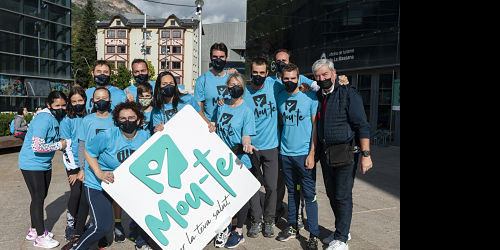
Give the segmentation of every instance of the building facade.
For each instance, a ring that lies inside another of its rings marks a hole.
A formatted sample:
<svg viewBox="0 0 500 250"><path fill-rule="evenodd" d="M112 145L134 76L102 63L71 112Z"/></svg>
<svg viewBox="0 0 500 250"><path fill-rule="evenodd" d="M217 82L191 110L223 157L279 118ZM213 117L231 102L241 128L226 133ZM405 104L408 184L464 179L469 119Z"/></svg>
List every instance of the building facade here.
<svg viewBox="0 0 500 250"><path fill-rule="evenodd" d="M187 91L194 91L194 83L198 74L198 21L191 19L180 19L173 15L166 18L162 18L146 16L146 60L150 61L155 69L155 73L157 74L163 71L169 71L174 74L176 79L179 84L184 84ZM137 58L144 59L143 49L144 35L142 28L144 24L144 15L130 14L117 15L111 20L97 22L97 39L96 44L97 48L97 58L105 60L111 63L117 68L121 65L125 65L130 71L132 61Z"/></svg>
<svg viewBox="0 0 500 250"><path fill-rule="evenodd" d="M288 49L292 52L291 61L299 66L301 72L313 79L311 65L320 58L328 58L333 61L338 73L347 75L350 81L358 90L363 97L365 108L372 130L372 138L375 143L383 142L387 144L400 145L400 106L399 102L400 78L400 0L297 0L292 1L284 0L273 0L267 1L247 0L247 58L264 57L272 61L274 57L274 52L278 49ZM275 69L274 63L271 68Z"/></svg>
<svg viewBox="0 0 500 250"><path fill-rule="evenodd" d="M70 84L73 80L71 69L71 0L1 0L0 5L0 111L13 111L20 107L28 107L29 111L33 111L35 107L44 105L46 97L53 90L69 91Z"/></svg>

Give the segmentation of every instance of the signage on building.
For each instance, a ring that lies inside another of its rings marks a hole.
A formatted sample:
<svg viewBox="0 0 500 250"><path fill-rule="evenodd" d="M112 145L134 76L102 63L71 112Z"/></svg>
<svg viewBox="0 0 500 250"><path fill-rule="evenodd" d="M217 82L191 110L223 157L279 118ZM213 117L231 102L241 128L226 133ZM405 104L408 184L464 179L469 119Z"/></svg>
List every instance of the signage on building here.
<svg viewBox="0 0 500 250"><path fill-rule="evenodd" d="M392 106L392 110L396 110L399 111L400 109L400 79L395 79L394 82L393 92L393 96L392 100L393 100Z"/></svg>
<svg viewBox="0 0 500 250"><path fill-rule="evenodd" d="M163 131L156 133L114 171L115 183L102 185L104 189L139 225L163 249L203 249L214 237L231 223L231 219L258 190L261 185L234 154L215 133L209 133L207 124L189 104L167 122Z"/></svg>

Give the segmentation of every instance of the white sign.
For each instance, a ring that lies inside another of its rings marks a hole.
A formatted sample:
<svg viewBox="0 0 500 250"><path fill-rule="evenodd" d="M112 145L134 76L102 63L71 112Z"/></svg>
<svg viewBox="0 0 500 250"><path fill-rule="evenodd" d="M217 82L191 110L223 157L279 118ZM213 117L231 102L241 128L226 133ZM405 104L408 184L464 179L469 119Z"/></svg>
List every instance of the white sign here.
<svg viewBox="0 0 500 250"><path fill-rule="evenodd" d="M115 182L111 184L102 184L103 188L163 249L187 249L201 250L220 232L229 225L231 219L260 188L260 184L236 156L215 133L209 133L207 124L191 106L187 105L165 124L163 131L156 133L114 171Z"/></svg>

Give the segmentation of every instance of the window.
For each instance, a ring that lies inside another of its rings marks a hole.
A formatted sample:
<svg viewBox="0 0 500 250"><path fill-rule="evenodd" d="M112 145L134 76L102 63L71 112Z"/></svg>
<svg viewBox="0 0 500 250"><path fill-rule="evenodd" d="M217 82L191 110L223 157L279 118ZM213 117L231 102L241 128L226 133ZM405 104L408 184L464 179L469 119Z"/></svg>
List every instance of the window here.
<svg viewBox="0 0 500 250"><path fill-rule="evenodd" d="M169 69L169 62L165 61L161 61L161 69Z"/></svg>
<svg viewBox="0 0 500 250"><path fill-rule="evenodd" d="M359 75L358 78L358 86L359 92L363 100L364 107L368 121L370 119L370 115L371 87L371 75Z"/></svg>
<svg viewBox="0 0 500 250"><path fill-rule="evenodd" d="M120 26L121 25L121 21L116 21L116 25Z"/></svg>
<svg viewBox="0 0 500 250"><path fill-rule="evenodd" d="M169 48L166 46L161 46L161 54L167 54L169 52Z"/></svg>
<svg viewBox="0 0 500 250"><path fill-rule="evenodd" d="M181 62L172 62L172 69L181 69Z"/></svg>
<svg viewBox="0 0 500 250"><path fill-rule="evenodd" d="M126 46L117 46L117 48L118 52L116 53L126 53Z"/></svg>
<svg viewBox="0 0 500 250"><path fill-rule="evenodd" d="M170 31L164 31L166 30L162 31L161 32L161 38L170 38Z"/></svg>
<svg viewBox="0 0 500 250"><path fill-rule="evenodd" d="M147 47L146 50L146 54L149 55L151 54L151 47Z"/></svg>
<svg viewBox="0 0 500 250"><path fill-rule="evenodd" d="M172 53L174 54L178 54L182 53L182 47L180 46L173 46L172 49Z"/></svg>
<svg viewBox="0 0 500 250"><path fill-rule="evenodd" d="M173 31L173 38L181 38L181 31Z"/></svg>
<svg viewBox="0 0 500 250"><path fill-rule="evenodd" d="M118 38L126 38L126 31L124 30L121 30L117 31Z"/></svg>
<svg viewBox="0 0 500 250"><path fill-rule="evenodd" d="M379 91L378 106L378 110L377 129L384 129L388 130L390 127L390 122L392 99L392 89L393 81L392 77L393 77L392 73L387 73L385 74L380 74L379 79Z"/></svg>
<svg viewBox="0 0 500 250"><path fill-rule="evenodd" d="M175 26L175 20L172 20L171 23L172 26Z"/></svg>
<svg viewBox="0 0 500 250"><path fill-rule="evenodd" d="M107 33L107 38L115 38L115 31L113 30L108 30Z"/></svg>
<svg viewBox="0 0 500 250"><path fill-rule="evenodd" d="M115 46L107 46L107 53L115 53Z"/></svg>
<svg viewBox="0 0 500 250"><path fill-rule="evenodd" d="M146 32L146 38L147 40L151 40L152 36L152 35L151 31L147 31L149 32Z"/></svg>

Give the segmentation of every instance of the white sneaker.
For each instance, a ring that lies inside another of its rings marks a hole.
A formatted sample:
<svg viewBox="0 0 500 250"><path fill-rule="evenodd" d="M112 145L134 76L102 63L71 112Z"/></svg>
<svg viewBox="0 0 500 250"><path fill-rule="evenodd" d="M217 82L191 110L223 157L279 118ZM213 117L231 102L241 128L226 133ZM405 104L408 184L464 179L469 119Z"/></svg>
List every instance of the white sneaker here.
<svg viewBox="0 0 500 250"><path fill-rule="evenodd" d="M54 240L47 232L42 235L37 237L33 244L35 247L48 248L54 248L58 246L59 244L59 242L55 240Z"/></svg>
<svg viewBox="0 0 500 250"><path fill-rule="evenodd" d="M229 237L231 229L231 225L225 229L225 230L218 234L217 235L214 242L214 246L217 248L221 248L225 247L225 245Z"/></svg>
<svg viewBox="0 0 500 250"><path fill-rule="evenodd" d="M333 241L332 241L326 249L327 250L347 250L349 249L348 244L345 243L341 241L335 240Z"/></svg>
<svg viewBox="0 0 500 250"><path fill-rule="evenodd" d="M26 237L26 240L32 241L36 239L38 237L37 232L35 228L30 228ZM48 234L52 239L53 235L51 232L48 232Z"/></svg>
<svg viewBox="0 0 500 250"><path fill-rule="evenodd" d="M330 234L327 238L325 238L321 241L325 244L329 244L334 241L334 233ZM348 240L351 240L351 235L349 232L348 236Z"/></svg>

